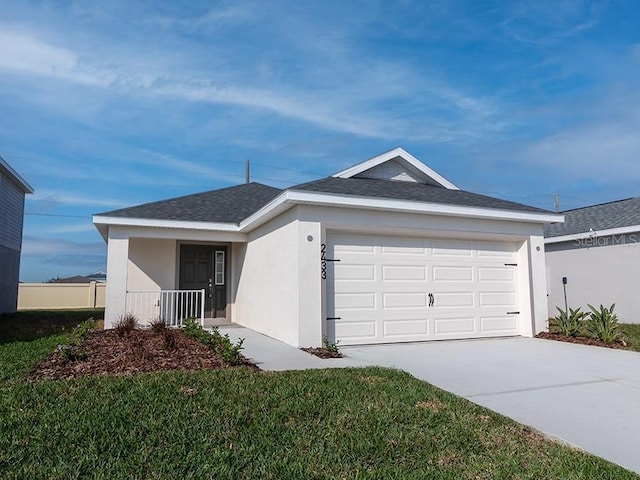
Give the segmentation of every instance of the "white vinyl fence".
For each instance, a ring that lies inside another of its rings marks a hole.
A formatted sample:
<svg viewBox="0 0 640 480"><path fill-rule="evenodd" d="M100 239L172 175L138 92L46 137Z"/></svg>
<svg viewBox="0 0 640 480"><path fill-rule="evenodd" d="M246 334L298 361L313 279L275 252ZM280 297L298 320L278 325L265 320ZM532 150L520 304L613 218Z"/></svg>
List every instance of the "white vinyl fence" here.
<svg viewBox="0 0 640 480"><path fill-rule="evenodd" d="M134 314L141 323L148 323L153 320L162 319L167 325L177 327L182 325L187 318L193 317L200 320L201 325L204 325L204 313L205 289L201 290L167 290L145 291L127 291L125 312Z"/></svg>

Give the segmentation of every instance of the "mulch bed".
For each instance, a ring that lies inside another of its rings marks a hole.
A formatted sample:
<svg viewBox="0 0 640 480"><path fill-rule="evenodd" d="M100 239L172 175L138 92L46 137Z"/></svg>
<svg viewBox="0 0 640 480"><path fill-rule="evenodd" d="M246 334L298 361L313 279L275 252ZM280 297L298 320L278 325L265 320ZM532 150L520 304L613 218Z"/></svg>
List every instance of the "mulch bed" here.
<svg viewBox="0 0 640 480"><path fill-rule="evenodd" d="M325 359L334 358L342 358L343 354L339 352L332 351L325 348L319 347L310 347L308 348L301 348L301 350L314 355L321 358Z"/></svg>
<svg viewBox="0 0 640 480"><path fill-rule="evenodd" d="M598 339L586 337L575 337L567 336L555 333L541 332L535 336L538 338L560 341L571 343L595 346L617 349L625 349L626 345L622 342L606 343Z"/></svg>
<svg viewBox="0 0 640 480"><path fill-rule="evenodd" d="M92 375L107 375L111 374L130 375L139 373L178 370L212 370L232 368L212 350L197 340L186 335L182 331L175 329L168 329L158 332L147 329L137 329L120 337L115 330L93 331L86 336L81 348L88 355L85 360L70 361L57 349L42 361L29 376L27 380L60 379L67 379ZM258 369L254 364L245 359L242 364Z"/></svg>

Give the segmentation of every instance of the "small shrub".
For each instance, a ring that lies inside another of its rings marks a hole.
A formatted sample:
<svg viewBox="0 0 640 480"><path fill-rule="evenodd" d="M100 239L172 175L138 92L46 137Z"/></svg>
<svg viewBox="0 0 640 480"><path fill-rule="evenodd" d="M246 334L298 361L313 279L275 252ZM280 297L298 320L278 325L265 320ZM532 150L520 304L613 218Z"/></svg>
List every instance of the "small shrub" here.
<svg viewBox="0 0 640 480"><path fill-rule="evenodd" d="M569 312L565 311L558 307L556 307L559 313L560 314L550 320L550 330L554 333L562 334L562 335L574 337L578 336L582 330L584 324L583 319L587 316L587 312L582 312L580 308L574 309L569 308Z"/></svg>
<svg viewBox="0 0 640 480"><path fill-rule="evenodd" d="M225 362L231 365L238 365L242 363L243 358L241 351L243 348L244 338L239 339L237 343L234 344L229 338L228 333L223 336L224 339L218 343L216 350Z"/></svg>
<svg viewBox="0 0 640 480"><path fill-rule="evenodd" d="M73 333L78 337L82 339L86 338L87 334L94 330L96 326L96 320L92 317L77 325Z"/></svg>
<svg viewBox="0 0 640 480"><path fill-rule="evenodd" d="M73 362L78 361L83 361L87 359L88 355L86 352L81 346L73 344L61 344L56 347L61 354L64 360Z"/></svg>
<svg viewBox="0 0 640 480"><path fill-rule="evenodd" d="M614 343L622 338L619 328L617 315L614 313L615 303L610 306L612 307L607 308L602 305L597 309L591 305L588 305L591 311L589 315L589 320L586 322L587 330L591 335L606 343Z"/></svg>
<svg viewBox="0 0 640 480"><path fill-rule="evenodd" d="M95 321L92 317L77 325L72 332L69 344L61 344L57 346L57 349L61 354L65 361L83 361L87 359L88 355L84 349L83 344L86 337L95 327Z"/></svg>
<svg viewBox="0 0 640 480"><path fill-rule="evenodd" d="M337 342L330 342L327 336L323 336L323 343L324 347L327 351L332 353L335 354L340 354L340 352L338 346L339 341Z"/></svg>
<svg viewBox="0 0 640 480"><path fill-rule="evenodd" d="M243 348L244 339L240 339L234 344L230 339L229 334L221 335L217 327L213 327L211 332L207 332L194 318L190 318L184 321L183 329L185 334L200 341L216 352L227 364L234 365L238 365L242 363L243 357L240 352Z"/></svg>
<svg viewBox="0 0 640 480"><path fill-rule="evenodd" d="M210 334L197 322L195 318L191 317L185 320L183 326L184 333L189 336L198 340L207 345L210 345Z"/></svg>
<svg viewBox="0 0 640 480"><path fill-rule="evenodd" d="M118 320L115 323L113 327L117 335L121 338L128 336L137 328L138 324L137 318L134 314L130 313L125 314L120 316Z"/></svg>
<svg viewBox="0 0 640 480"><path fill-rule="evenodd" d="M172 330L165 327L162 331L162 335L165 349L169 351L173 351L177 349L177 335L179 334L177 330Z"/></svg>
<svg viewBox="0 0 640 480"><path fill-rule="evenodd" d="M129 346L129 353L133 359L138 360L147 360L151 358L151 353L146 347L142 338L134 336L130 339Z"/></svg>
<svg viewBox="0 0 640 480"><path fill-rule="evenodd" d="M159 317L154 319L149 322L149 325L151 329L154 333L163 333L168 328L166 322L161 318Z"/></svg>

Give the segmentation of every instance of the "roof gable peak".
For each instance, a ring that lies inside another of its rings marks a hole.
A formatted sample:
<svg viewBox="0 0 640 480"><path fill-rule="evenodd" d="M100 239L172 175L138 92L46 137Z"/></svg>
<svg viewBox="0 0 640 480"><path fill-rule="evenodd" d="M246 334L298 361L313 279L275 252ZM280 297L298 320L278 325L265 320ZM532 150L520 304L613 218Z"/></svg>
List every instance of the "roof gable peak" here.
<svg viewBox="0 0 640 480"><path fill-rule="evenodd" d="M348 168L333 175L336 178L358 178L381 179L393 181L405 181L417 183L422 183L442 187L453 190L460 190L457 186L439 174L402 148L398 147L394 149L365 161Z"/></svg>

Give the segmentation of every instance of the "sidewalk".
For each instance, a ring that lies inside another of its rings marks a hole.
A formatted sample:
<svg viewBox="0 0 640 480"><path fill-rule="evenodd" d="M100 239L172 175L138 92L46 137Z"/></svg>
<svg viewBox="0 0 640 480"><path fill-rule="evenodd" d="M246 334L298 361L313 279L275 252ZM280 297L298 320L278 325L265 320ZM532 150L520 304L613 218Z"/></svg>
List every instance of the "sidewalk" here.
<svg viewBox="0 0 640 480"><path fill-rule="evenodd" d="M245 339L243 346L242 354L255 363L260 369L273 371L315 369L372 366L366 361L349 358L323 359L277 340L241 326L237 325L226 325L218 327L221 334L228 334L234 343L241 338Z"/></svg>

